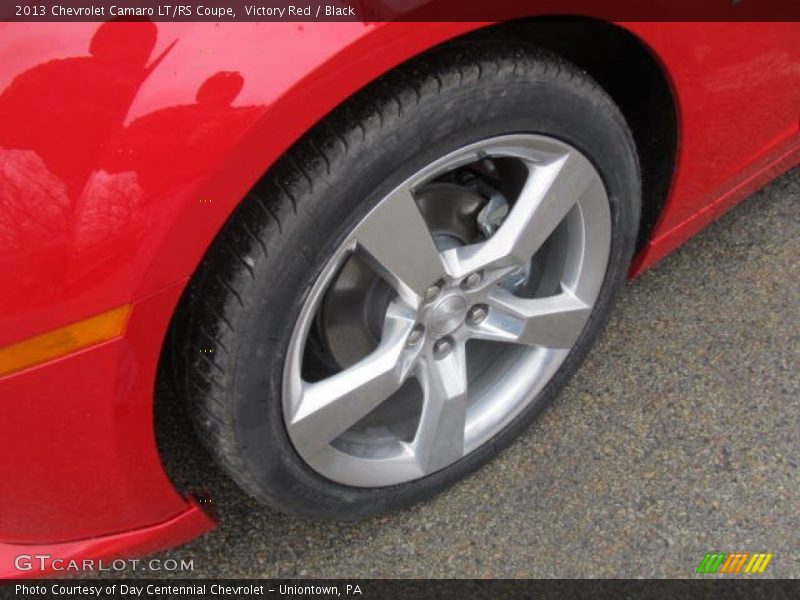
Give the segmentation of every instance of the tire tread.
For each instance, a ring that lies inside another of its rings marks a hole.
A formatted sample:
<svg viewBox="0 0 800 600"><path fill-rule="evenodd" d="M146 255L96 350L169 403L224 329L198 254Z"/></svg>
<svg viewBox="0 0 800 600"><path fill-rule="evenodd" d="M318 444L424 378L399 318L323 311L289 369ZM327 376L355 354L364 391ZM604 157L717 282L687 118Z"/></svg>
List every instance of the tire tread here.
<svg viewBox="0 0 800 600"><path fill-rule="evenodd" d="M296 510L259 483L242 456L241 448L234 435L234 412L225 395L236 380L236 337L242 329L241 316L252 309L253 298L242 291L258 277L246 258L260 254L266 261L275 261L271 249L283 244L291 245L307 264L313 264L303 246L292 239L293 224L303 214L316 224L317 236L323 230L306 204L310 197L322 195L345 163L371 151L371 140L438 96L472 86L485 79L514 81L534 78L569 87L596 98L623 128L628 129L620 112L601 88L580 70L555 55L533 47L522 47L517 43L493 42L476 45L455 43L407 64L388 74L335 110L284 154L248 194L221 231L189 286L184 338L173 345L174 359L182 370L182 388L198 436L224 470L246 491L275 509L292 512ZM211 351L194 360L200 350Z"/></svg>

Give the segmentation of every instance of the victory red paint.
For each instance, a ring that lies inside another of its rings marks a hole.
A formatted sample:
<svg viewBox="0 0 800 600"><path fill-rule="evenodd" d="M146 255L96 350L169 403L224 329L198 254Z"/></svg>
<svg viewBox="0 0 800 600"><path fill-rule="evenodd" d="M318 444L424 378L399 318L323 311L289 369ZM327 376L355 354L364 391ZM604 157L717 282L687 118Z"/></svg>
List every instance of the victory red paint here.
<svg viewBox="0 0 800 600"><path fill-rule="evenodd" d="M383 73L438 44L488 25L477 23L183 23L0 23L0 372L0 465L0 576L23 576L13 565L15 555L46 552L64 558L99 558L145 553L187 541L212 527L214 523L194 501L178 494L162 469L153 428L154 383L166 329L185 285L220 227L255 181L298 139L327 113ZM633 265L632 276L650 266L756 188L800 161L800 26L795 23L634 23L607 24L652 58L671 96L659 105L672 107L673 142L651 139L650 163L665 172L664 197L654 200L653 219ZM73 336L89 342L52 359L39 344L59 344L46 334L125 306L120 332L94 321ZM625 92L635 98L641 80L631 73Z"/></svg>

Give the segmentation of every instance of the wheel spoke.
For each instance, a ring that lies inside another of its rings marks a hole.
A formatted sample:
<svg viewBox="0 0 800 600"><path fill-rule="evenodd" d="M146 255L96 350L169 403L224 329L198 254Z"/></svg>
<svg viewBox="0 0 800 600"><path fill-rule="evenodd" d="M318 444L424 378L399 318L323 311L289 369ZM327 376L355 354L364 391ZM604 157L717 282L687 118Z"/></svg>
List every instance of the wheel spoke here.
<svg viewBox="0 0 800 600"><path fill-rule="evenodd" d="M476 338L556 348L568 348L572 347L585 326L591 312L592 308L568 291L549 297L528 299L516 297L503 288L495 287L489 297L489 313L486 319L472 329L472 336Z"/></svg>
<svg viewBox="0 0 800 600"><path fill-rule="evenodd" d="M449 273L455 277L461 277L479 269L491 269L495 271L494 280L508 272L508 268L527 263L565 217L578 200L591 189L602 184L590 162L574 150L554 156L550 161L528 165L529 173L523 188L506 219L497 231L485 242L452 249L443 254Z"/></svg>
<svg viewBox="0 0 800 600"><path fill-rule="evenodd" d="M444 273L444 265L425 221L418 208L411 192L407 187L403 186L396 190L371 211L354 232L359 248L369 257L376 268L412 306L416 306L427 288L438 281Z"/></svg>
<svg viewBox="0 0 800 600"><path fill-rule="evenodd" d="M375 350L356 364L332 376L315 383L303 383L299 402L288 424L293 440L307 448L321 449L368 414L399 389L407 377L416 354L407 348L406 341L414 322L392 304L385 322L381 343Z"/></svg>
<svg viewBox="0 0 800 600"><path fill-rule="evenodd" d="M424 392L424 400L420 422L413 444L414 452L418 463L425 474L430 473L440 469L457 460L463 455L467 402L467 377L464 343L457 344L448 356L438 360L431 357L426 359L420 369L420 377Z"/></svg>

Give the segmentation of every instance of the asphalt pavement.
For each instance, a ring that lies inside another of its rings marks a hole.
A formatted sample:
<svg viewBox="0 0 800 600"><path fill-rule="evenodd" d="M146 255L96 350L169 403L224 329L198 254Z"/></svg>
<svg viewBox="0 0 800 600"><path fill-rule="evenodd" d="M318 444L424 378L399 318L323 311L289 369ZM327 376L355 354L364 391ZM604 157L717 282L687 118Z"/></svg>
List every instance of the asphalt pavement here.
<svg viewBox="0 0 800 600"><path fill-rule="evenodd" d="M800 169L796 169L751 197L626 287L608 327L581 370L554 405L515 444L487 466L434 499L405 511L357 523L312 522L271 512L239 492L186 433L179 414L167 414L162 429L169 470L180 486L208 490L221 520L218 530L158 557L193 560L194 571L176 574L183 577L691 577L706 551L773 552L774 558L763 576L800 577L800 211Z"/></svg>

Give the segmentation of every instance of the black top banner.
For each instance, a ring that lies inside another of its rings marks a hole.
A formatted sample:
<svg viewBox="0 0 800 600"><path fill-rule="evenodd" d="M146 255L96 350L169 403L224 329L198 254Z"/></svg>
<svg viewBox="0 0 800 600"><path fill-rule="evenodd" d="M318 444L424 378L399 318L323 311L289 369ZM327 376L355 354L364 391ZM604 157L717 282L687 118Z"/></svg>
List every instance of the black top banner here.
<svg viewBox="0 0 800 600"><path fill-rule="evenodd" d="M52 580L0 581L0 597L26 599L102 598L107 599L216 599L271 599L364 600L399 598L408 599L465 600L469 599L516 600L535 598L567 600L584 598L661 600L665 598L697 599L795 599L800 592L800 581L715 578L684 580L273 580L259 579L237 580L186 579Z"/></svg>
<svg viewBox="0 0 800 600"><path fill-rule="evenodd" d="M389 21L501 21L534 15L564 17L577 16L616 21L800 21L800 0L163 0L10 0L4 0L0 9L0 20L34 22L130 20L171 21L357 21L364 22Z"/></svg>

